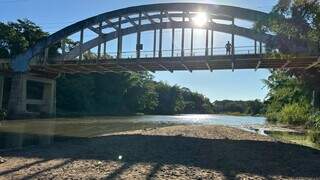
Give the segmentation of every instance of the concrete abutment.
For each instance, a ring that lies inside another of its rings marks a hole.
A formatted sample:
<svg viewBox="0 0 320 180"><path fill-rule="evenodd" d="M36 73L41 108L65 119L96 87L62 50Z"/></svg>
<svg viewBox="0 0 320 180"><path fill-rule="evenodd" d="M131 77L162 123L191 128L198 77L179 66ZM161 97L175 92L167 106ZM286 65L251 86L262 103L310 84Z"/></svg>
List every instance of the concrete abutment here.
<svg viewBox="0 0 320 180"><path fill-rule="evenodd" d="M15 73L12 75L11 90L9 98L8 111L8 119L23 119L37 117L41 116L50 117L55 116L56 112L56 82L55 78L53 79L46 78L34 76L30 74L26 73ZM42 99L29 99L28 97L27 90L28 82L32 81L43 84L42 95ZM36 106L39 111L30 111L28 106Z"/></svg>

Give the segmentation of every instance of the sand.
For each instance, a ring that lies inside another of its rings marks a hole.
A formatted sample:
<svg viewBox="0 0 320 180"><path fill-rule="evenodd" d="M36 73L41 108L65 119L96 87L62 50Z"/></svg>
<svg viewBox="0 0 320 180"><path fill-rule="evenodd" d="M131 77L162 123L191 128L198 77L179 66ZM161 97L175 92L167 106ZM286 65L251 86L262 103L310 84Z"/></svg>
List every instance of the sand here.
<svg viewBox="0 0 320 180"><path fill-rule="evenodd" d="M110 134L92 138L76 138L72 140L51 145L25 148L20 150L0 152L0 156L5 159L5 163L0 163L0 179L320 179L320 151L302 146L276 141L268 136L264 136L234 128L221 126L197 126L185 125L125 132Z"/></svg>

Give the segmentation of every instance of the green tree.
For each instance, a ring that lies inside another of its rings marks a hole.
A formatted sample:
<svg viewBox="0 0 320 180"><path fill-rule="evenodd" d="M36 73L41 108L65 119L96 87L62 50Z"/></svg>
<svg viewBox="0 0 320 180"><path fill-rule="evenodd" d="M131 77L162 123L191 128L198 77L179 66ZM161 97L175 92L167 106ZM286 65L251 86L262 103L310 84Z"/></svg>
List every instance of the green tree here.
<svg viewBox="0 0 320 180"><path fill-rule="evenodd" d="M168 84L161 82L159 83L158 83L156 87L156 91L158 94L158 99L159 103L157 108L156 109L156 113L159 114L175 114L180 113L183 111L184 107L184 103L182 94L180 88L177 86L169 86Z"/></svg>
<svg viewBox="0 0 320 180"><path fill-rule="evenodd" d="M81 113L83 114L88 113L94 110L93 107L94 102L93 99L93 95L94 81L92 76L82 75L66 75L57 79L57 108L58 112L65 112L63 113L74 112Z"/></svg>
<svg viewBox="0 0 320 180"><path fill-rule="evenodd" d="M5 58L10 58L22 53L32 46L39 40L49 35L48 34L48 33L43 32L40 27L35 24L32 22L26 19L22 20L18 19L17 22L8 22L7 24L0 22L0 57Z"/></svg>
<svg viewBox="0 0 320 180"><path fill-rule="evenodd" d="M184 108L183 113L187 114L196 113L202 113L200 114L209 113L213 113L213 107L209 99L204 96L201 94L195 92L191 92L188 88L181 88L182 95L184 100L185 107Z"/></svg>
<svg viewBox="0 0 320 180"><path fill-rule="evenodd" d="M319 72L315 69L307 71L294 69L286 72L280 71L272 71L270 77L264 81L269 89L266 104L266 115L270 121L298 124L304 123L309 119L305 116L313 111L311 107L312 91L315 90L320 90ZM279 0L278 4L273 9L268 19L262 20L256 24L256 29L259 31L270 32L276 34L283 39L279 42L276 43L280 43L280 53L292 56L294 51L291 47L296 45L293 43L288 43L288 40L299 40L300 44L308 48L307 55L319 53L320 31L320 5L318 0Z"/></svg>
<svg viewBox="0 0 320 180"><path fill-rule="evenodd" d="M258 100L250 101L238 101L224 100L222 101L215 101L213 105L213 109L215 113L228 113L239 114L254 115L258 115L263 113L264 111L264 104Z"/></svg>
<svg viewBox="0 0 320 180"><path fill-rule="evenodd" d="M279 42L281 45L280 51L283 53L290 53L292 50L293 43L288 43L288 40L303 40L298 43L306 42L305 44L309 49L310 53L317 53L318 51L320 39L320 2L317 0L279 0L278 4L275 5L270 14L269 18L259 21L256 25L256 29L259 31L274 33L283 39Z"/></svg>
<svg viewBox="0 0 320 180"><path fill-rule="evenodd" d="M309 89L305 86L304 82L300 80L296 77L285 72L281 71L273 71L267 80L263 80L269 89L269 91L266 102L267 107L266 110L266 115L269 120L275 122L294 122L294 120L286 121L284 117L286 112L290 110L297 110L296 106L291 106L294 104L299 104L302 112L305 107L310 107L310 95ZM307 121L306 117L304 121Z"/></svg>

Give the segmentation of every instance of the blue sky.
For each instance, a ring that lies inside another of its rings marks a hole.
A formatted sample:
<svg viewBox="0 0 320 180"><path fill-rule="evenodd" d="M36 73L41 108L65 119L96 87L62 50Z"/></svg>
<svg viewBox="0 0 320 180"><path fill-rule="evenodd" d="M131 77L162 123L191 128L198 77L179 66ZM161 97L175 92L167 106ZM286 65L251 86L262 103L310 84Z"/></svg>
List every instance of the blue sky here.
<svg viewBox="0 0 320 180"><path fill-rule="evenodd" d="M27 18L39 25L46 31L52 33L62 28L80 20L102 13L131 6L156 3L177 2L195 2L204 3L221 4L253 9L266 12L269 12L278 0L192 0L129 0L76 0L0 0L1 12L0 17L0 21L5 22L23 18ZM261 80L267 78L269 74L268 70L259 70L256 72L252 70L237 70L234 72L230 71L216 71L212 72L206 71L196 71L192 73L188 72L176 72L172 73L166 72L158 72L154 74L156 80L161 80L173 85L183 86L203 94L212 99L210 101L227 99L236 100L241 100L262 99L266 96L267 90ZM228 35L220 35L215 42L215 46L224 46L224 43L230 39ZM240 44L247 44L252 42L239 38L235 40ZM130 43L128 47L130 49L136 45L132 42L133 46Z"/></svg>

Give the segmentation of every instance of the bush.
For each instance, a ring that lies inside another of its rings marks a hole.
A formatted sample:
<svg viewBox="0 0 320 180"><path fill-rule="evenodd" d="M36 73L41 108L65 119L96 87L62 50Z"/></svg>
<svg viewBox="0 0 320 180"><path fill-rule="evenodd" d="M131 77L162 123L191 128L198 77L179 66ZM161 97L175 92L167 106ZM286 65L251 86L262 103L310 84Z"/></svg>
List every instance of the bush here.
<svg viewBox="0 0 320 180"><path fill-rule="evenodd" d="M268 112L270 111L266 112L266 117L268 121L268 122L275 123L278 121L278 117L279 113L277 112Z"/></svg>
<svg viewBox="0 0 320 180"><path fill-rule="evenodd" d="M293 103L294 104L289 104L284 106L279 114L279 121L282 123L294 125L300 125L304 124L308 121L309 117L309 110L310 108L306 105L305 104Z"/></svg>
<svg viewBox="0 0 320 180"><path fill-rule="evenodd" d="M312 142L320 145L320 131L312 131L309 133L309 137Z"/></svg>
<svg viewBox="0 0 320 180"><path fill-rule="evenodd" d="M320 130L320 111L317 112L312 115L311 115L309 119L310 119L310 127L308 127L316 130Z"/></svg>

